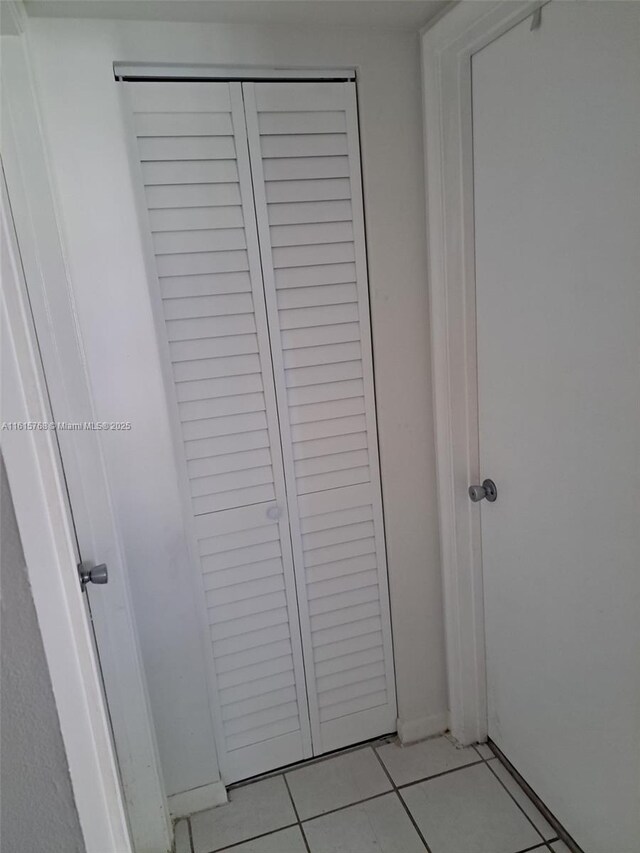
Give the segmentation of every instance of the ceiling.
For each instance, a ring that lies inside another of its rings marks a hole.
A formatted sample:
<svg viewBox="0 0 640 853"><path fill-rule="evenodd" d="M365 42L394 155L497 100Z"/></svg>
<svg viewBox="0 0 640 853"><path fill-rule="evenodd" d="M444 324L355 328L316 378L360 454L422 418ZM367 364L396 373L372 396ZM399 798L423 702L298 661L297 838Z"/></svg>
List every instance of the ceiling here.
<svg viewBox="0 0 640 853"><path fill-rule="evenodd" d="M448 4L447 0L25 0L25 7L30 17L83 18L99 18L158 21L248 23L279 25L301 25L384 29L415 31L421 28Z"/></svg>

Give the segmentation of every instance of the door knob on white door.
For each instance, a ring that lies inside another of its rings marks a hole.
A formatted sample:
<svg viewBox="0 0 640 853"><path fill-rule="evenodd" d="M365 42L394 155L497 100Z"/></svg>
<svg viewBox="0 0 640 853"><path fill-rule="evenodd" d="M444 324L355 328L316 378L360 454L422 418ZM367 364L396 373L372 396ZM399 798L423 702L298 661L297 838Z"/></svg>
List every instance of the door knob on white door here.
<svg viewBox="0 0 640 853"><path fill-rule="evenodd" d="M474 502L479 502L483 499L485 499L489 502L494 502L497 498L497 488L494 482L490 479L485 479L481 485L471 485L468 490L469 497Z"/></svg>
<svg viewBox="0 0 640 853"><path fill-rule="evenodd" d="M106 564L95 565L86 561L80 563L77 567L82 590L86 589L86 584L90 583L102 585L108 583L108 570Z"/></svg>
<svg viewBox="0 0 640 853"><path fill-rule="evenodd" d="M282 511L278 505L272 505L267 508L266 513L267 517L271 520L279 520L282 515Z"/></svg>

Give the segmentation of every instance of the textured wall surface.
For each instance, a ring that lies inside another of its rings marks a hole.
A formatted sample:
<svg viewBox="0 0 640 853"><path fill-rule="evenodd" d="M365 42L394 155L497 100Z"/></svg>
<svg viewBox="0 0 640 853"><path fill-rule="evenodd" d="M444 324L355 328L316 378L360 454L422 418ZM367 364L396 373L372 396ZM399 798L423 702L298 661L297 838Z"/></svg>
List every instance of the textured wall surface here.
<svg viewBox="0 0 640 853"><path fill-rule="evenodd" d="M41 637L28 580L23 552L4 466L0 458L1 569L0 632L1 703L0 708L0 782L1 794L0 847L3 853L82 853L85 849L75 805L66 756Z"/></svg>

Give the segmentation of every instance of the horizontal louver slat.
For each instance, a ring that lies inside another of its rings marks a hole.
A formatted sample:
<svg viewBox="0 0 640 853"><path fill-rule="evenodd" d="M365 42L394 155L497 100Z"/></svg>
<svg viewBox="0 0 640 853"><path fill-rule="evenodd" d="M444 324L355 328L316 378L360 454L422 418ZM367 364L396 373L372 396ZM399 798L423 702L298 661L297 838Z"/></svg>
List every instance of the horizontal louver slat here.
<svg viewBox="0 0 640 853"><path fill-rule="evenodd" d="M321 201L338 200L347 200L351 199L350 184L348 178L336 178L321 180L313 179L303 180L271 181L267 183L265 189L267 202L272 203Z"/></svg>
<svg viewBox="0 0 640 853"><path fill-rule="evenodd" d="M268 709L241 716L228 720L225 726L225 730L228 735L240 734L249 730L258 728L273 722L290 717L297 713L297 702L288 702Z"/></svg>
<svg viewBox="0 0 640 853"><path fill-rule="evenodd" d="M361 398L364 394L364 386L361 378L351 380L342 380L305 386L297 386L288 389L287 397L290 407L303 407L319 403L330 402L352 398ZM338 416L336 411L333 416Z"/></svg>
<svg viewBox="0 0 640 853"><path fill-rule="evenodd" d="M250 374L256 374L260 367L259 357L255 354L247 354L215 358L174 362L173 371L176 382L185 382L229 376L236 376Z"/></svg>
<svg viewBox="0 0 640 853"><path fill-rule="evenodd" d="M163 306L165 319L169 320L230 315L248 313L253 313L253 304L250 292L249 293L231 294L189 297L179 297L165 300Z"/></svg>
<svg viewBox="0 0 640 853"><path fill-rule="evenodd" d="M217 657L238 652L261 647L270 643L289 638L289 624L285 621L273 625L261 626L253 629L249 628L244 633L226 638L217 639L214 643L214 649ZM296 698L294 693L292 698Z"/></svg>
<svg viewBox="0 0 640 853"><path fill-rule="evenodd" d="M217 669L218 673L223 673L235 671L290 654L290 648L288 640L281 640L262 646L226 655L219 656L217 663Z"/></svg>
<svg viewBox="0 0 640 853"><path fill-rule="evenodd" d="M201 497L196 497L192 499L194 513L198 515L230 509L235 507L274 500L276 491L271 483L263 486L257 486L244 489L238 489Z"/></svg>
<svg viewBox="0 0 640 853"><path fill-rule="evenodd" d="M267 135L262 140L262 153L265 158L319 157L323 156L348 155L346 134L340 133L334 134L330 133L313 134L297 133L295 134L281 134L276 137Z"/></svg>
<svg viewBox="0 0 640 853"><path fill-rule="evenodd" d="M189 341L170 342L170 352L173 362L196 360L207 358L215 358L225 356L250 354L259 352L257 336L253 334L241 334L233 336L225 336L214 338L197 339Z"/></svg>
<svg viewBox="0 0 640 853"><path fill-rule="evenodd" d="M234 454L243 450L254 450L260 448L269 447L269 438L267 430L259 430L239 436L223 436L216 438L185 442L185 449L187 460L198 460L208 457L215 457L230 453Z"/></svg>
<svg viewBox="0 0 640 853"><path fill-rule="evenodd" d="M253 746L285 734L298 731L300 727L297 713L286 719L264 726L255 728L251 731L243 734L228 736L226 739L227 746L230 752L246 746Z"/></svg>
<svg viewBox="0 0 640 853"><path fill-rule="evenodd" d="M197 420L235 414L265 411L264 395L260 394L243 394L225 398L196 401L179 404L180 417L183 422L193 420ZM241 470L233 468L229 470Z"/></svg>
<svg viewBox="0 0 640 853"><path fill-rule="evenodd" d="M307 551L314 549L323 549L328 546L340 543L375 537L375 529L372 521L364 521L362 522L343 525L311 533L303 534L302 541L304 550Z"/></svg>
<svg viewBox="0 0 640 853"><path fill-rule="evenodd" d="M236 719L264 710L277 707L290 702L296 699L296 695L294 687L290 686L277 690L273 690L256 697L241 701L228 704L222 708L222 716L224 721Z"/></svg>
<svg viewBox="0 0 640 853"><path fill-rule="evenodd" d="M259 527L249 529L245 526L239 530L227 533L221 533L211 536L202 536L199 540L199 552L201 556L231 551L248 546L269 542L278 541L280 536L278 524L267 523Z"/></svg>
<svg viewBox="0 0 640 853"><path fill-rule="evenodd" d="M303 267L293 267L286 269L279 269L274 271L274 275L277 291L287 288L316 287L315 286L355 282L356 278L355 264L351 262L341 263L330 263L326 262L315 266Z"/></svg>
<svg viewBox="0 0 640 853"><path fill-rule="evenodd" d="M186 184L166 186L160 185L145 186L145 193L149 209L169 209L195 207L225 206L241 205L240 189L238 183L229 183L213 185L209 184Z"/></svg>
<svg viewBox="0 0 640 853"><path fill-rule="evenodd" d="M164 299L205 296L232 293L248 293L251 289L251 283L248 271L232 271L209 274L200 274L180 276L164 276L159 279L161 294Z"/></svg>
<svg viewBox="0 0 640 853"><path fill-rule="evenodd" d="M334 418L360 414L365 412L365 405L363 396L354 396L315 403L290 406L290 418L291 424L297 424L321 421Z"/></svg>
<svg viewBox="0 0 640 853"><path fill-rule="evenodd" d="M320 718L321 722L325 722L354 714L360 711L370 710L388 703L388 695L385 689L375 693L368 693L357 698L333 705L329 707L323 707L320 711Z"/></svg>
<svg viewBox="0 0 640 853"><path fill-rule="evenodd" d="M322 662L319 662L316 666L316 673L319 678L325 677L337 673L347 671L359 666L364 666L384 660L384 650L381 645L363 651L345 655Z"/></svg>
<svg viewBox="0 0 640 853"><path fill-rule="evenodd" d="M229 89L226 84L203 86L199 84L187 84L180 82L145 82L127 85L130 101L134 113L209 113L222 112L229 115L231 111L231 103Z"/></svg>
<svg viewBox="0 0 640 853"><path fill-rule="evenodd" d="M357 302L357 292L355 282L333 285L327 285L322 287L285 289L278 292L278 305L279 309L290 308L299 308Z"/></svg>
<svg viewBox="0 0 640 853"><path fill-rule="evenodd" d="M181 207L165 209L153 209L149 211L149 219L152 232L185 231L204 229L228 228L242 228L244 224L241 205L222 205L217 207Z"/></svg>
<svg viewBox="0 0 640 853"><path fill-rule="evenodd" d="M353 242L353 228L351 222L347 221L337 222L280 225L271 227L271 245L275 247L302 246L316 244Z"/></svg>
<svg viewBox="0 0 640 853"><path fill-rule="evenodd" d="M202 135L188 136L138 136L138 149L141 161L155 161L224 159L233 159L235 155L235 148L232 136L206 136Z"/></svg>
<svg viewBox="0 0 640 853"><path fill-rule="evenodd" d="M259 130L263 137L275 134L307 134L316 133L320 134L342 132L346 131L346 123L344 111L340 110L328 110L326 111L304 111L260 112L258 116Z"/></svg>
<svg viewBox="0 0 640 853"><path fill-rule="evenodd" d="M312 516L303 516L300 520L300 527L302 534L312 533L318 531L325 531L345 525L349 525L364 521L367 521L373 518L373 508L369 505L342 509L333 512L317 513Z"/></svg>
<svg viewBox="0 0 640 853"><path fill-rule="evenodd" d="M179 402L238 395L240 394L262 392L262 382L259 374L249 374L199 381L182 382L177 384L176 389L177 398Z"/></svg>
<svg viewBox="0 0 640 853"><path fill-rule="evenodd" d="M141 162L142 174L145 186L168 185L234 183L238 181L237 165L234 159L228 159L219 161L207 160L159 161Z"/></svg>
<svg viewBox="0 0 640 853"><path fill-rule="evenodd" d="M133 118L136 137L146 137L213 136L233 136L233 129L230 113L226 112L215 113L211 112L202 113L198 112L179 113L173 112L146 112L135 114Z"/></svg>
<svg viewBox="0 0 640 853"><path fill-rule="evenodd" d="M300 424L292 426L291 431L291 435L294 443L336 436L336 437L352 433L361 433L366 431L366 421L363 415L339 418L307 424Z"/></svg>
<svg viewBox="0 0 640 853"><path fill-rule="evenodd" d="M206 598L207 604L212 607L243 601L246 597L247 593L246 584L242 582L207 591ZM284 581L281 575L271 575L251 583L251 591L252 597L280 591L284 589Z"/></svg>
<svg viewBox="0 0 640 853"><path fill-rule="evenodd" d="M328 243L274 248L272 252L273 260L276 269L354 262L355 254L353 243L349 242L343 243Z"/></svg>
<svg viewBox="0 0 640 853"><path fill-rule="evenodd" d="M215 273L236 272L248 271L249 265L246 250L221 250L210 252L188 252L157 256L156 262L159 276L164 277L204 275Z"/></svg>
<svg viewBox="0 0 640 853"><path fill-rule="evenodd" d="M319 662L326 661L381 645L383 641L379 618L373 617L333 628L324 630L313 631L314 647L314 661Z"/></svg>
<svg viewBox="0 0 640 853"><path fill-rule="evenodd" d="M218 589L244 582L252 583L263 578L282 574L282 562L280 557L229 569L216 569L216 559L211 560L203 566L203 585L205 590Z"/></svg>
<svg viewBox="0 0 640 853"><path fill-rule="evenodd" d="M229 250L246 249L246 243L243 227L231 228L195 229L154 232L153 237L155 251L157 255L170 254L180 254Z"/></svg>
<svg viewBox="0 0 640 853"><path fill-rule="evenodd" d="M312 632L318 631L327 628L334 627L380 615L380 601L374 601L352 607L336 611L332 613L324 614L313 617L311 621L311 628Z"/></svg>
<svg viewBox="0 0 640 853"><path fill-rule="evenodd" d="M369 548L364 548L364 553L358 555L307 567L305 574L308 584L344 577L349 574L356 574L377 568L377 560L375 552ZM341 624L343 620L338 620L337 624Z"/></svg>
<svg viewBox="0 0 640 853"><path fill-rule="evenodd" d="M285 358L287 358L287 351L294 349L328 345L335 343L359 342L360 334L358 323L342 323L337 325L329 326L312 327L301 330L297 329L281 331L281 342Z"/></svg>
<svg viewBox="0 0 640 853"><path fill-rule="evenodd" d="M358 664L352 669L326 676L319 676L317 682L317 688L320 695L337 688L346 686L353 683L355 678L359 681L367 681L378 678L383 677L385 673L384 661L380 661L375 663L365 664Z"/></svg>
<svg viewBox="0 0 640 853"><path fill-rule="evenodd" d="M375 552L375 540L371 537L367 537L311 549L306 549L305 560L305 567L308 570L315 566L324 565L354 557Z"/></svg>
<svg viewBox="0 0 640 853"><path fill-rule="evenodd" d="M343 343L304 347L292 350L283 350L283 363L285 368L312 366L358 360L362 356L359 341L348 341Z"/></svg>
<svg viewBox="0 0 640 853"><path fill-rule="evenodd" d="M271 483L272 479L271 465L258 467L216 475L191 478L191 493L194 497L219 493L246 487Z"/></svg>
<svg viewBox="0 0 640 853"><path fill-rule="evenodd" d="M268 212L270 226L281 225L311 223L351 221L352 211L350 199L309 202L295 202L275 204L270 205Z"/></svg>
<svg viewBox="0 0 640 853"><path fill-rule="evenodd" d="M198 477L230 471L239 471L258 466L269 465L271 461L271 453L268 447L258 449L242 451L215 456L211 456L201 459L189 460L187 464L189 474L194 477Z"/></svg>
<svg viewBox="0 0 640 853"><path fill-rule="evenodd" d="M366 466L368 462L368 453L366 449L357 451L343 452L312 458L305 460L298 460L295 465L295 472L298 477L349 469Z"/></svg>
<svg viewBox="0 0 640 853"><path fill-rule="evenodd" d="M367 448L367 438L366 433L352 433L343 435L306 441L300 441L293 445L293 457L296 462L307 459L320 458L330 455L334 455Z"/></svg>

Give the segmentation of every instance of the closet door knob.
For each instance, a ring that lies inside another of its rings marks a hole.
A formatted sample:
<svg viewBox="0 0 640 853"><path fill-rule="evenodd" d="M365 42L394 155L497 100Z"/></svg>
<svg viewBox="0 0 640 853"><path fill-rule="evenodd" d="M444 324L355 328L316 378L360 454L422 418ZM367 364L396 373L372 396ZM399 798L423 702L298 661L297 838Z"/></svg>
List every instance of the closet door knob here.
<svg viewBox="0 0 640 853"><path fill-rule="evenodd" d="M266 513L267 517L271 520L279 520L282 515L282 511L279 506L275 505L267 507Z"/></svg>

